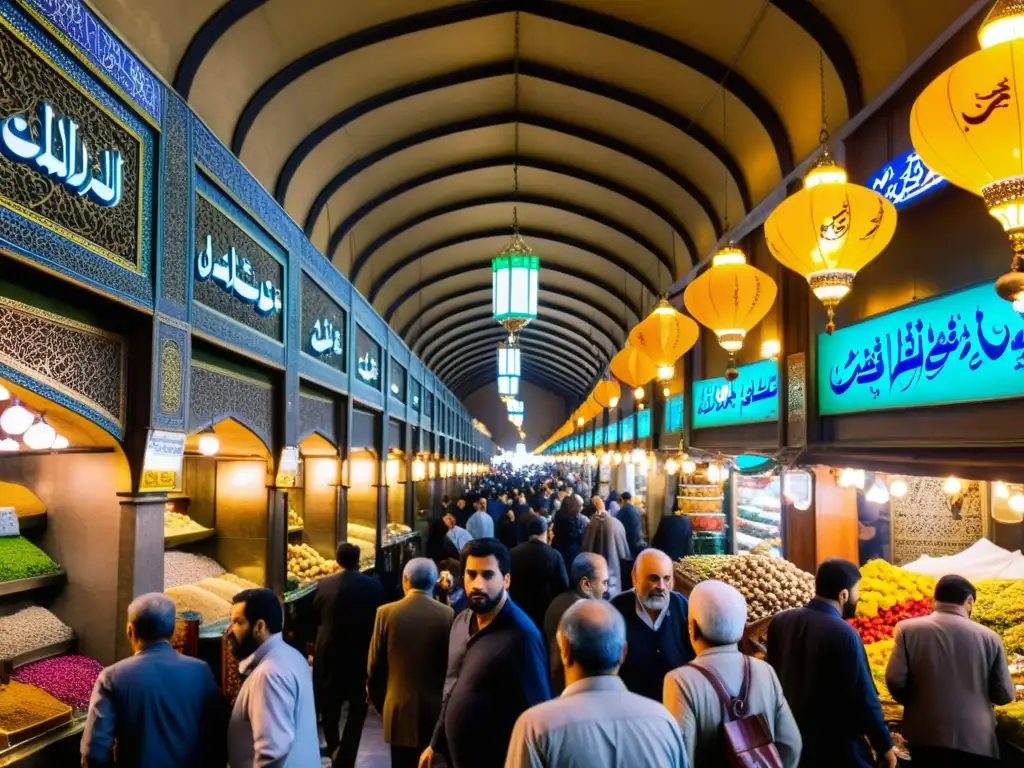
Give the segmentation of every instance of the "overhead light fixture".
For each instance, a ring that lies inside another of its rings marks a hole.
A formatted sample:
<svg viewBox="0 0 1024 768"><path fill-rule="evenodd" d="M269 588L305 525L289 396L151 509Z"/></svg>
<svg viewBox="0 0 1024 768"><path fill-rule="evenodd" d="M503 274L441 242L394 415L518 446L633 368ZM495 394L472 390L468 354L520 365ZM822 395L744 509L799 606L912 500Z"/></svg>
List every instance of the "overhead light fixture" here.
<svg viewBox="0 0 1024 768"><path fill-rule="evenodd" d="M876 479L875 482L865 495L865 498L868 502L876 504L887 504L890 499L890 493L885 486L880 480Z"/></svg>
<svg viewBox="0 0 1024 768"><path fill-rule="evenodd" d="M1024 514L1024 495L1018 493L1010 497L1008 501L1008 505L1015 513Z"/></svg>
<svg viewBox="0 0 1024 768"><path fill-rule="evenodd" d="M667 398L670 396L670 391L671 393L670 387L666 386L665 386L662 391L663 396Z"/></svg>
<svg viewBox="0 0 1024 768"><path fill-rule="evenodd" d="M14 436L22 435L27 430L31 427L35 419L33 413L23 406L16 398L11 398L11 405L0 414L0 428L9 435Z"/></svg>
<svg viewBox="0 0 1024 768"><path fill-rule="evenodd" d="M201 454L205 456L213 456L218 453L220 446L220 442L218 438L211 427L201 433L198 442L198 448Z"/></svg>
<svg viewBox="0 0 1024 768"><path fill-rule="evenodd" d="M53 427L47 423L42 416L23 434L22 441L32 450L44 450L52 448L56 433Z"/></svg>
<svg viewBox="0 0 1024 768"><path fill-rule="evenodd" d="M609 399L609 408L613 408L617 407L619 400L619 396L614 396Z"/></svg>
<svg viewBox="0 0 1024 768"><path fill-rule="evenodd" d="M687 459L682 462L681 469L684 475L691 475L695 473L697 469L697 465L694 461Z"/></svg>
<svg viewBox="0 0 1024 768"><path fill-rule="evenodd" d="M761 357L764 359L776 360L779 356L781 352L781 342L777 339L771 339L762 343L761 348Z"/></svg>
<svg viewBox="0 0 1024 768"><path fill-rule="evenodd" d="M576 423L578 427L582 427L585 423L585 419L581 416L577 417Z"/></svg>
<svg viewBox="0 0 1024 768"><path fill-rule="evenodd" d="M666 460L664 467L666 474L672 476L676 474L679 470L679 465L677 461L672 458Z"/></svg>
<svg viewBox="0 0 1024 768"><path fill-rule="evenodd" d="M722 479L722 471L717 463L712 462L706 470L707 480L711 483L717 484Z"/></svg>
<svg viewBox="0 0 1024 768"><path fill-rule="evenodd" d="M633 393L635 400L639 401L643 399L645 395L645 390L643 386L638 386Z"/></svg>
<svg viewBox="0 0 1024 768"><path fill-rule="evenodd" d="M863 489L865 485L865 474L864 470L846 467L840 472L839 479L839 486L846 488L855 487L859 489Z"/></svg>

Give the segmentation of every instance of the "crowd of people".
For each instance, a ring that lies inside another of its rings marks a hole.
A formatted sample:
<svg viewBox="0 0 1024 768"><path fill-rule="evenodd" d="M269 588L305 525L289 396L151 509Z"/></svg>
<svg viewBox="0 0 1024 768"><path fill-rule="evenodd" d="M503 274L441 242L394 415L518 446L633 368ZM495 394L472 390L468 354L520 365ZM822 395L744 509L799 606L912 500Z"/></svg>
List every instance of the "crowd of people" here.
<svg viewBox="0 0 1024 768"><path fill-rule="evenodd" d="M779 613L770 624L764 661L740 650L747 624L747 603L734 587L714 580L699 583L687 598L674 590L673 555L644 543L640 513L627 493L584 504L573 478L537 483L532 492L523 478L506 479L436 510L423 556L409 560L402 575L403 598L389 603L379 581L358 572L359 548L342 543L336 556L342 571L322 580L315 599L320 628L309 660L282 640L282 606L269 590L246 590L235 596L229 640L246 681L229 713L205 663L177 656L166 642L174 628L174 605L163 595L144 595L129 607L128 634L136 654L104 671L96 685L82 746L84 766L205 766L315 768L326 754L336 767L353 768L369 705L380 713L394 768L721 767L740 765L794 768L867 768L898 763L861 640L848 622L859 600L860 569L846 560L827 559L816 569L816 596L804 607ZM992 706L1013 700L1014 690L999 636L969 620L976 592L966 579L949 575L937 582L933 615L899 623L886 677L891 694L905 706L905 728L915 765L966 768L999 763Z"/></svg>

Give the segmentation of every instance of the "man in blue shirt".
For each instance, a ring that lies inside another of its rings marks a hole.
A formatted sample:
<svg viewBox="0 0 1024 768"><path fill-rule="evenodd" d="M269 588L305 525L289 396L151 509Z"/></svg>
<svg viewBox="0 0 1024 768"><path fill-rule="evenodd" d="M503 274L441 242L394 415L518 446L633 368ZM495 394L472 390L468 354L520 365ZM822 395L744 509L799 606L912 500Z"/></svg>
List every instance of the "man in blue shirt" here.
<svg viewBox="0 0 1024 768"><path fill-rule="evenodd" d="M136 598L129 606L127 633L134 655L107 668L99 676L93 692L81 745L83 765L92 768L163 768L224 766L226 759L227 702L220 693L209 666L204 662L178 654L168 641L175 629L175 607L171 598L159 593L149 593ZM115 740L117 745L116 764L114 757Z"/></svg>
<svg viewBox="0 0 1024 768"><path fill-rule="evenodd" d="M474 505L476 510L470 517L466 525L466 529L474 539L487 538L494 538L494 521L487 512L487 502L485 497L481 496L476 501Z"/></svg>
<svg viewBox="0 0 1024 768"><path fill-rule="evenodd" d="M805 607L784 611L776 615L769 626L767 660L775 669L801 732L804 747L800 763L800 768L871 768L876 765L869 745L888 768L896 768L897 760L891 736L885 722L862 642L856 631L843 619L854 617L859 595L860 572L856 565L839 557L821 562L816 573L816 596Z"/></svg>

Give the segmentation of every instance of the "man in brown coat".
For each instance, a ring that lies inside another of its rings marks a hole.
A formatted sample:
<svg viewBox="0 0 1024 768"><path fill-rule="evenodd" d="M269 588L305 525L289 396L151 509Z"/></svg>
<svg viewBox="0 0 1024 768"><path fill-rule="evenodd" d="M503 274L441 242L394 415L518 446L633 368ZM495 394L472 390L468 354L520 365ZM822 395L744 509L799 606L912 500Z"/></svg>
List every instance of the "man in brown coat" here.
<svg viewBox="0 0 1024 768"><path fill-rule="evenodd" d="M409 561L403 572L404 599L378 608L368 659L367 687L371 702L382 715L385 741L390 744L393 768L416 767L420 754L428 745L440 712L446 671L449 634L454 615L451 608L433 599L432 593L438 578L437 567L428 558L416 558Z"/></svg>
<svg viewBox="0 0 1024 768"><path fill-rule="evenodd" d="M894 647L886 672L886 683L893 697L905 707L903 724L914 764L922 763L930 768L967 768L999 764L999 749L992 706L1006 704L1014 700L1014 687L1000 637L993 631L971 621L970 617L976 597L976 589L964 577L949 575L941 578L936 586L934 611L930 616L906 620L896 626Z"/></svg>

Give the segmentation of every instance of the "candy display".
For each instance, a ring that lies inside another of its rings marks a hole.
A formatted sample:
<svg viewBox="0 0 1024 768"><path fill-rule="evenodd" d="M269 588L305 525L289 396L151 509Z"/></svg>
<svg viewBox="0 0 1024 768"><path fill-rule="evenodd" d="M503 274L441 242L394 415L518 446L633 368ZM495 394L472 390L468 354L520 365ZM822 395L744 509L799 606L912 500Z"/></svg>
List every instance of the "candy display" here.
<svg viewBox="0 0 1024 768"><path fill-rule="evenodd" d="M305 544L293 545L289 544L287 548L287 579L303 581L315 580L331 574L337 572L339 568L336 561L323 558L317 551L310 546Z"/></svg>
<svg viewBox="0 0 1024 768"><path fill-rule="evenodd" d="M194 584L206 578L217 578L225 574L225 569L214 560L208 557L192 553L176 551L164 552L164 583L165 589L190 584Z"/></svg>
<svg viewBox="0 0 1024 768"><path fill-rule="evenodd" d="M858 616L848 622L856 629L865 644L875 643L893 638L896 624L904 619L930 615L932 608L932 598L925 598L921 600L908 601L896 604L889 608L874 609L874 614L870 616Z"/></svg>
<svg viewBox="0 0 1024 768"><path fill-rule="evenodd" d="M69 722L72 715L72 708L38 687L15 681L5 686L0 686L0 749L5 749L25 741Z"/></svg>
<svg viewBox="0 0 1024 768"><path fill-rule="evenodd" d="M33 544L22 536L0 538L0 581L8 581L58 573L60 568L43 550Z"/></svg>
<svg viewBox="0 0 1024 768"><path fill-rule="evenodd" d="M56 644L69 642L75 637L72 629L59 620L54 614L42 607L30 606L6 616L0 617L0 659L10 659Z"/></svg>
<svg viewBox="0 0 1024 768"><path fill-rule="evenodd" d="M737 553L749 552L781 554L781 498L779 474L773 473L764 475L756 476L737 475L735 484L736 502L736 530L734 534L735 545Z"/></svg>
<svg viewBox="0 0 1024 768"><path fill-rule="evenodd" d="M36 686L78 711L87 711L95 683L103 669L103 665L91 658L79 655L67 655L50 659L46 659L23 666L14 672L14 679L22 683Z"/></svg>
<svg viewBox="0 0 1024 768"><path fill-rule="evenodd" d="M205 533L212 530L201 525L185 514L175 512L165 507L164 518L164 537L176 536L194 533Z"/></svg>
<svg viewBox="0 0 1024 768"><path fill-rule="evenodd" d="M864 617L875 617L880 611L891 609L898 605L927 599L929 603L935 586L935 580L933 576L913 574L880 559L875 559L861 567L860 599L857 615Z"/></svg>
<svg viewBox="0 0 1024 768"><path fill-rule="evenodd" d="M730 559L715 571L712 577L736 587L747 600L749 622L768 617L784 609L799 607L807 603L814 595L814 577L784 559L767 555L751 554Z"/></svg>
<svg viewBox="0 0 1024 768"><path fill-rule="evenodd" d="M179 614L188 611L194 611L200 614L204 624L212 623L230 617L231 603L227 600L216 595L196 585L187 585L165 588L165 593L174 601L176 610Z"/></svg>

